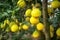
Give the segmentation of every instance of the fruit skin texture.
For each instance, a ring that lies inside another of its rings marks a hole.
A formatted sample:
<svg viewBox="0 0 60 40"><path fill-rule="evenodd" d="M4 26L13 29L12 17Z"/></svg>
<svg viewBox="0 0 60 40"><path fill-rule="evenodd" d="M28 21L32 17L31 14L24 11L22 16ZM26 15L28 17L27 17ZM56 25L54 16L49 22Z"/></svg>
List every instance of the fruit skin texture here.
<svg viewBox="0 0 60 40"><path fill-rule="evenodd" d="M59 1L54 1L51 3L51 7L54 8L58 8L59 6Z"/></svg>
<svg viewBox="0 0 60 40"><path fill-rule="evenodd" d="M51 13L52 11L52 9L50 8L48 8L48 13Z"/></svg>
<svg viewBox="0 0 60 40"><path fill-rule="evenodd" d="M34 31L32 35L33 38L38 38L40 35L38 31Z"/></svg>
<svg viewBox="0 0 60 40"><path fill-rule="evenodd" d="M1 28L5 29L3 28L5 28L5 24L1 24Z"/></svg>
<svg viewBox="0 0 60 40"><path fill-rule="evenodd" d="M54 10L50 7L48 7L48 15L51 16L53 14L51 14L53 11Z"/></svg>
<svg viewBox="0 0 60 40"><path fill-rule="evenodd" d="M27 16L25 20L29 22L30 20L29 16L28 18Z"/></svg>
<svg viewBox="0 0 60 40"><path fill-rule="evenodd" d="M43 30L44 29L44 25L42 23L38 23L36 28L38 29L36 30Z"/></svg>
<svg viewBox="0 0 60 40"><path fill-rule="evenodd" d="M10 23L10 21L8 19L7 22L8 26Z"/></svg>
<svg viewBox="0 0 60 40"><path fill-rule="evenodd" d="M29 26L24 24L22 27L24 30L28 30L29 28Z"/></svg>
<svg viewBox="0 0 60 40"><path fill-rule="evenodd" d="M32 10L31 9L27 9L25 13L25 16L31 16L31 12Z"/></svg>
<svg viewBox="0 0 60 40"><path fill-rule="evenodd" d="M58 28L56 32L57 36L60 36L60 28Z"/></svg>
<svg viewBox="0 0 60 40"><path fill-rule="evenodd" d="M17 23L13 22L10 22L9 27L10 27L15 24Z"/></svg>
<svg viewBox="0 0 60 40"><path fill-rule="evenodd" d="M50 32L50 34L51 38L52 38L54 34L52 33L54 32Z"/></svg>
<svg viewBox="0 0 60 40"><path fill-rule="evenodd" d="M39 23L39 19L37 18L31 17L30 20L31 25L32 24L36 24Z"/></svg>
<svg viewBox="0 0 60 40"><path fill-rule="evenodd" d="M18 30L18 25L15 24L11 26L11 31L13 32L17 32Z"/></svg>
<svg viewBox="0 0 60 40"><path fill-rule="evenodd" d="M37 17L41 16L41 10L40 12L39 8L33 8L32 12L31 13L32 18L33 17Z"/></svg>
<svg viewBox="0 0 60 40"><path fill-rule="evenodd" d="M50 27L50 32L54 32L54 28L51 24Z"/></svg>
<svg viewBox="0 0 60 40"><path fill-rule="evenodd" d="M22 8L23 8L27 5L26 4L24 0L19 0L17 3L18 6Z"/></svg>
<svg viewBox="0 0 60 40"><path fill-rule="evenodd" d="M4 23L9 25L10 23L11 22L7 19L8 20L4 20Z"/></svg>

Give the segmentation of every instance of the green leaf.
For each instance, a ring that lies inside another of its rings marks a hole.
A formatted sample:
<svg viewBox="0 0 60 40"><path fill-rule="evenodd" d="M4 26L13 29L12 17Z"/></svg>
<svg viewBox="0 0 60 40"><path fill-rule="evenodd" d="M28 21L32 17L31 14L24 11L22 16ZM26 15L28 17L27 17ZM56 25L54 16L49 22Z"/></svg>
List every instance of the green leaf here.
<svg viewBox="0 0 60 40"><path fill-rule="evenodd" d="M2 16L8 16L8 13L7 12L3 12Z"/></svg>
<svg viewBox="0 0 60 40"><path fill-rule="evenodd" d="M13 11L11 10L7 10L7 13L11 13Z"/></svg>

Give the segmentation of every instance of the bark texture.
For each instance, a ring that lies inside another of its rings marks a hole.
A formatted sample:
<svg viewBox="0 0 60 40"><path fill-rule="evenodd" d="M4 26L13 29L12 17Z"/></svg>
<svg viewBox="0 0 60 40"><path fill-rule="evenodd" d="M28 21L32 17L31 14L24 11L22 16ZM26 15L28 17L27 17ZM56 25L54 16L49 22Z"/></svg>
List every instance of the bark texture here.
<svg viewBox="0 0 60 40"><path fill-rule="evenodd" d="M49 18L48 16L47 7L47 3L48 5L47 1L49 0L43 0L42 3L42 8L43 18L43 22L45 27L43 31L45 35L45 40L50 40L50 30L48 18Z"/></svg>

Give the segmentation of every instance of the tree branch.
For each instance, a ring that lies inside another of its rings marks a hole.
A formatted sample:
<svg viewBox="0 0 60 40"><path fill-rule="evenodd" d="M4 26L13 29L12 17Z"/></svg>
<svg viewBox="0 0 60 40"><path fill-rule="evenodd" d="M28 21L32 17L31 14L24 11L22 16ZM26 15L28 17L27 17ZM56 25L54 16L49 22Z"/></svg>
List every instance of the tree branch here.
<svg viewBox="0 0 60 40"><path fill-rule="evenodd" d="M43 18L43 22L45 27L43 31L45 35L46 40L50 40L50 30L48 18L50 17L48 17L47 6L47 1L49 0L43 0L42 2L42 6Z"/></svg>

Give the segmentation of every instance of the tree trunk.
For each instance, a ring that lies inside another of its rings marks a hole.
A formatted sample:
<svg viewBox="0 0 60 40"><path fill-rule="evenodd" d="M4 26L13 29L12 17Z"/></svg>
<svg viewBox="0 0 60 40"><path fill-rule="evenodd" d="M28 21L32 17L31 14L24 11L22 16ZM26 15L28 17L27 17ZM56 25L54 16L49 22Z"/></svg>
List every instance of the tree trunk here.
<svg viewBox="0 0 60 40"><path fill-rule="evenodd" d="M47 6L47 1L49 0L43 0L42 2L42 6L43 18L43 22L45 27L43 31L45 35L45 37L46 39L44 40L50 40L50 30L48 18L50 17L48 17Z"/></svg>

